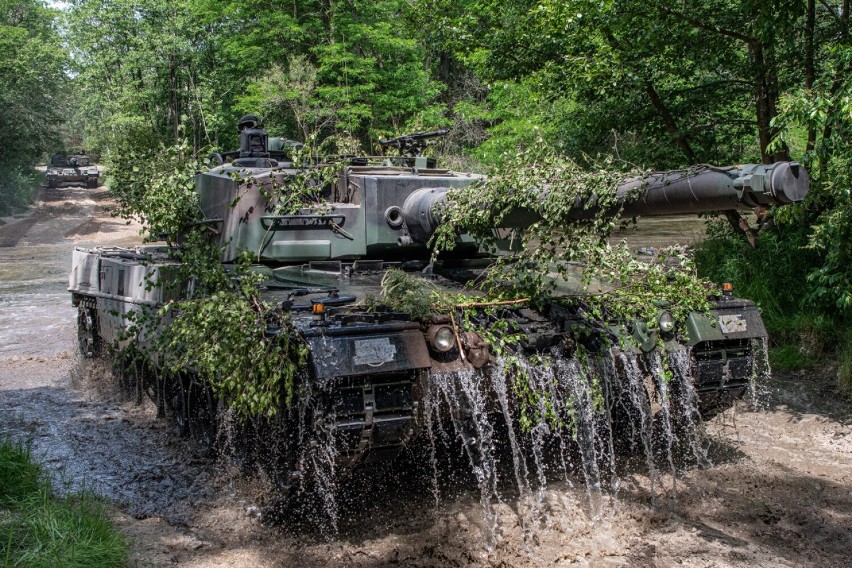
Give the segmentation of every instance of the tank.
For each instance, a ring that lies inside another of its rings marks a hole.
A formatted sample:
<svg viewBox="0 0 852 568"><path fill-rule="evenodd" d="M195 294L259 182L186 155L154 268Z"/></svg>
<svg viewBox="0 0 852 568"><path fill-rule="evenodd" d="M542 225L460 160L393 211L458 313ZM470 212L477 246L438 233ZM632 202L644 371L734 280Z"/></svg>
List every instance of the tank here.
<svg viewBox="0 0 852 568"><path fill-rule="evenodd" d="M55 188L70 185L83 185L89 188L97 188L99 184L99 171L97 166L93 165L88 155L83 153L70 155L54 154L46 171L46 183L48 187Z"/></svg>
<svg viewBox="0 0 852 568"><path fill-rule="evenodd" d="M242 251L251 251L266 279L264 295L292 318L294 337L309 347L310 357L301 375L296 400L276 418L238 425L239 440L230 451L258 464L286 492L319 475L317 462L325 463L338 474L396 459L405 447L436 437L429 422L446 419L482 480L502 446L537 448L536 443L517 441L524 436L541 436L567 445L587 437L593 447L600 442L584 433L574 404L589 397L586 365L578 353L601 355L596 382L603 382L602 401L588 404L611 419L609 447L642 445L636 430L666 408L675 413L674 396L690 402L684 420L705 421L744 396L764 363L766 330L756 305L725 290L713 296L710 311L693 313L673 330L662 306L657 325L634 321L601 321L590 325L578 305L557 301L536 309L521 302L508 302L476 315L484 326L507 324L517 336L511 353L542 390L563 389L561 412L572 416L573 434L561 435L562 421L543 422L546 411L521 416L523 394L506 383L511 377L504 360L478 333L459 330L452 315L406 313L369 305L395 277L402 286L424 281L441 289L461 292L495 260L467 235L460 235L455 250L433 261L427 242L441 225L441 203L455 190L482 178L441 168L419 153L441 131L417 133L381 142L383 146L400 150L401 156L341 159L335 181L322 189L323 207L276 215L272 187L284 187L301 172L282 152L269 150L268 134L255 122L242 128L240 151L212 156L218 165L197 177L197 191L204 220L219 243L222 263L233 263ZM68 287L78 311L78 338L82 356L95 357L105 344L126 344L127 315L167 303L183 285L173 282L176 264L165 247L75 249ZM808 172L794 161L659 173L624 181L618 188L618 215L666 215L737 209L801 202L808 190ZM179 378L148 380L145 387L163 415L172 416L182 431L214 446L228 401L219 401L189 368ZM525 227L539 218L535 210L516 210L502 217L501 227ZM579 203L566 214L566 223L587 218L597 203ZM536 367L542 353L559 361L545 373ZM632 339L605 346L594 338L606 335ZM150 376L158 377L156 359L144 362ZM661 363L660 345L677 357ZM662 379L664 367L674 369L674 382Z"/></svg>

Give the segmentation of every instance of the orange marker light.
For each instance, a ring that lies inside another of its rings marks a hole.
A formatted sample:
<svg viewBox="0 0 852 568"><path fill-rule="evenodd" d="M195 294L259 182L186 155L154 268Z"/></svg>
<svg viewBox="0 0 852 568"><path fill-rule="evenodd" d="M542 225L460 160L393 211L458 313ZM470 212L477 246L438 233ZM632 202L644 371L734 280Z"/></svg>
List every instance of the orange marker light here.
<svg viewBox="0 0 852 568"><path fill-rule="evenodd" d="M316 304L312 304L312 312L315 314L321 314L325 313L325 308L324 304L320 303L314 303Z"/></svg>
<svg viewBox="0 0 852 568"><path fill-rule="evenodd" d="M733 285L730 283L723 283L722 288L723 291L726 292L732 292L733 288Z"/></svg>

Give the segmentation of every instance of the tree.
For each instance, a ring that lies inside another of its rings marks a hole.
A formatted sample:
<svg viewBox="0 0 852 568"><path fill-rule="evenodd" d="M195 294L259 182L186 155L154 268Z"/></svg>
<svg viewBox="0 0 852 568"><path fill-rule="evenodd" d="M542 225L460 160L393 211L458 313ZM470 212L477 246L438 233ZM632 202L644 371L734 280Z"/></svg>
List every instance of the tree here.
<svg viewBox="0 0 852 568"><path fill-rule="evenodd" d="M530 3L508 0L491 3L471 3L450 19L449 26L462 30L463 43L446 40L443 45L456 48L456 56L475 69L485 81L532 79L541 95L555 101L567 100L575 104L559 103L565 114L549 117L560 124L556 141L575 155L616 148L624 158L660 168L694 161L726 161L742 159L744 154L754 153L757 158L769 162L787 155L784 146L775 146L774 155L767 148L776 131L770 122L777 113L780 93L797 83L803 65L797 42L803 10L798 3L786 0L700 0L674 5L658 1L617 0L605 3L584 0L545 0L530 8ZM423 0L421 7L445 3Z"/></svg>
<svg viewBox="0 0 852 568"><path fill-rule="evenodd" d="M288 131L298 129L303 136L316 127L322 138L345 130L367 142L376 136L396 131L434 109L433 102L440 89L423 67L423 49L407 32L395 24L405 3L401 0L387 0L362 4L342 1L298 0L290 4L271 6L251 0L224 3L207 0L73 0L69 16L69 30L77 67L80 99L92 144L108 149L132 138L137 146L153 147L187 137L197 149L208 145L229 147L236 143L235 120L241 112L266 113L266 127Z"/></svg>
<svg viewBox="0 0 852 568"><path fill-rule="evenodd" d="M62 119L63 96L66 82L67 57L63 49L54 21L57 11L47 8L38 0L0 0L0 214L24 205L31 199L35 183L32 167L42 159L44 153L57 148L59 144L57 128Z"/></svg>
<svg viewBox="0 0 852 568"><path fill-rule="evenodd" d="M187 2L159 0L74 0L68 13L68 26L76 67L76 100L81 106L91 144L110 151L121 143L148 146L163 142L177 143L186 136L198 147L210 144L215 138L208 125L205 114L209 107L202 81L211 64L204 59L208 47L206 30L193 17Z"/></svg>

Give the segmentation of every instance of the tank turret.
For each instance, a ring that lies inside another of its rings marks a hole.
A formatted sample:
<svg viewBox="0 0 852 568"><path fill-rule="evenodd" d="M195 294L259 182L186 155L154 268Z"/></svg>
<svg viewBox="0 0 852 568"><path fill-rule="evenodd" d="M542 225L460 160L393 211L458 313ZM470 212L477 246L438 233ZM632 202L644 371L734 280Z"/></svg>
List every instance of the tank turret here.
<svg viewBox="0 0 852 568"><path fill-rule="evenodd" d="M409 156L410 166L386 160L375 165L343 165L335 183L322 191L323 206L287 214L276 213L277 203L270 200L275 188L285 188L300 173L289 163L264 167L264 158L241 158L198 176L198 194L206 222L215 227L224 252L223 261L230 262L243 250L255 253L260 261L283 263L318 260L428 258L427 243L441 222L441 205L453 190L482 180L482 176L429 167L416 149L423 139L410 136L397 144L413 155ZM685 170L655 173L623 181L616 190L617 198L609 213L617 217L654 216L746 209L761 205L782 205L803 200L809 184L807 171L797 162L780 162L768 165L754 164L726 167L703 166ZM534 210L516 210L505 214L500 203L482 203L482 210L493 210L501 228L521 228L541 219ZM591 217L596 211L594 204L579 201L566 215L566 222ZM460 254L473 254L473 242L462 238ZM243 130L247 138L263 131ZM542 194L559 189L542 188ZM431 137L440 133L418 134Z"/></svg>

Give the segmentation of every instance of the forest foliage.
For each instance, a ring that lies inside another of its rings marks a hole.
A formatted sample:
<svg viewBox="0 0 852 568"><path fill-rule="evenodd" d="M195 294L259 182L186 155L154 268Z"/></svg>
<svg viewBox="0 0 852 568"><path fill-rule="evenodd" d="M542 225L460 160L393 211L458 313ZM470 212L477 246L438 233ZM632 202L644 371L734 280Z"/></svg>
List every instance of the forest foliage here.
<svg viewBox="0 0 852 568"><path fill-rule="evenodd" d="M60 38L58 20L59 12L49 8L37 0L0 0L0 216L25 205L34 197L36 180L33 167L43 159L43 154L60 146L60 132L66 104L67 71L70 62L66 48Z"/></svg>
<svg viewBox="0 0 852 568"><path fill-rule="evenodd" d="M515 154L543 145L590 169L603 158L646 169L666 169L697 163L769 162L790 158L803 162L811 173L811 191L805 204L780 210L754 250L735 231L719 226L699 257L702 273L718 280L733 280L739 291L754 292L773 329L791 338L825 328L825 349L844 348L835 329L847 329L852 307L852 235L847 220L852 212L852 41L850 37L850 0L691 0L674 4L657 0L539 0L533 3L516 0L300 0L272 5L254 0L72 0L60 14L33 0L0 1L0 184L0 209L21 203L21 178L64 131L64 141L98 151L107 163L119 166L128 156L186 144L197 153L236 147L235 118L248 112L260 114L271 134L319 142L326 152L374 151L376 139L413 130L449 127L452 133L436 149L452 165L481 171L509 163ZM786 282L779 292L772 280Z"/></svg>

